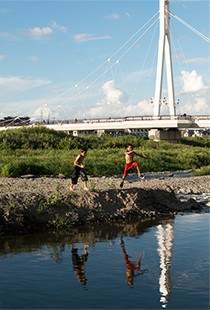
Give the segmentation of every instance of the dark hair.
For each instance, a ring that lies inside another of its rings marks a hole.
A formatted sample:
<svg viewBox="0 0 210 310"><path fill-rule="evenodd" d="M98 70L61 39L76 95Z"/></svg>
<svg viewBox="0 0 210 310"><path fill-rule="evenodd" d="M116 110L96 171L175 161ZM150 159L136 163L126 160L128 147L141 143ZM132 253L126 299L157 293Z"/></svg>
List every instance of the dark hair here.
<svg viewBox="0 0 210 310"><path fill-rule="evenodd" d="M86 153L87 152L87 148L83 148L82 147L81 152L85 152Z"/></svg>
<svg viewBox="0 0 210 310"><path fill-rule="evenodd" d="M130 144L127 144L126 148L128 148L130 146L134 147L133 146L133 145L129 143Z"/></svg>

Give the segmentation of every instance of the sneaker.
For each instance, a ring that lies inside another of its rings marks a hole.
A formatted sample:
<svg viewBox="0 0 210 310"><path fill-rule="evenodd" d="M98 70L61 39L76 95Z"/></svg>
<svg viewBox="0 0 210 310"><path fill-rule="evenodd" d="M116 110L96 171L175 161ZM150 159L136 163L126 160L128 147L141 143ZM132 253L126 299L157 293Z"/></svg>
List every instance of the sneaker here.
<svg viewBox="0 0 210 310"><path fill-rule="evenodd" d="M145 178L143 174L142 173L139 177L140 180L144 180Z"/></svg>
<svg viewBox="0 0 210 310"><path fill-rule="evenodd" d="M121 181L120 186L120 188L122 188L124 183L124 181Z"/></svg>

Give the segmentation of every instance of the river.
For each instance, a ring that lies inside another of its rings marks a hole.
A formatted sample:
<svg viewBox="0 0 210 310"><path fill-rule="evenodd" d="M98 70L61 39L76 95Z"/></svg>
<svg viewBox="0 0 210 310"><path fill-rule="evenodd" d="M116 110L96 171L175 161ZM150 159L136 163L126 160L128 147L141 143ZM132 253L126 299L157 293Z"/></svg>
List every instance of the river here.
<svg viewBox="0 0 210 310"><path fill-rule="evenodd" d="M2 237L0 248L0 309L159 309L168 307L170 309L209 309L209 213L192 213L155 220L113 224L107 224L76 228L68 232L51 232L20 236Z"/></svg>

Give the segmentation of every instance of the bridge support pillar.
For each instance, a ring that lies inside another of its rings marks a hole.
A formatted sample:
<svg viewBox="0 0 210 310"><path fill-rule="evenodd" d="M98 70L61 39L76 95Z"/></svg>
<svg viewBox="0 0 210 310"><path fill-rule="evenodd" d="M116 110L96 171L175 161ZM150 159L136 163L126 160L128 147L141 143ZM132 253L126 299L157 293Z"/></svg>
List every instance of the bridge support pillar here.
<svg viewBox="0 0 210 310"><path fill-rule="evenodd" d="M104 134L105 134L105 130L97 130L97 136L100 137Z"/></svg>
<svg viewBox="0 0 210 310"><path fill-rule="evenodd" d="M181 136L181 132L176 128L172 128L168 129L153 129L149 130L148 136L150 140L159 141L164 140L168 142L175 143L176 143L180 140Z"/></svg>

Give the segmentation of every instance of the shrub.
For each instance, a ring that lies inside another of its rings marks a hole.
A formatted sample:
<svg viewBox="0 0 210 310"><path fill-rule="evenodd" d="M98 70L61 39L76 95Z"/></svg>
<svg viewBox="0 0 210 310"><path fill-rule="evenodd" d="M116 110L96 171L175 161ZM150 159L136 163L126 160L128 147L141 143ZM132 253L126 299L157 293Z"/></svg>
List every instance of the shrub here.
<svg viewBox="0 0 210 310"><path fill-rule="evenodd" d="M22 175L31 174L36 175L40 175L49 173L45 167L41 165L37 164L29 163L22 161L15 161L17 162L6 164L2 169L1 176L6 177L19 177Z"/></svg>
<svg viewBox="0 0 210 310"><path fill-rule="evenodd" d="M210 165L202 167L198 170L193 172L192 173L193 176L197 176L210 175Z"/></svg>

